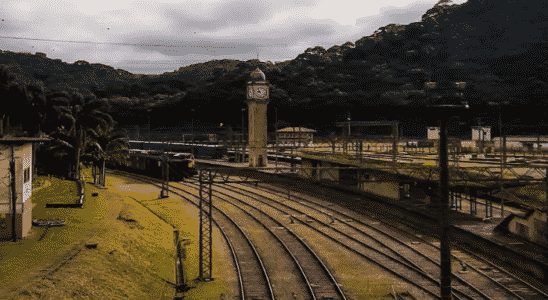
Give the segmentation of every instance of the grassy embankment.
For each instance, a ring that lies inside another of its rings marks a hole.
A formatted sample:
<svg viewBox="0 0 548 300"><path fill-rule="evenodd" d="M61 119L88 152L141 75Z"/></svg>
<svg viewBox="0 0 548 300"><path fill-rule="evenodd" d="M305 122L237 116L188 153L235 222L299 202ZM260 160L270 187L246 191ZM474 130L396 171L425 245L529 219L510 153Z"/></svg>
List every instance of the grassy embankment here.
<svg viewBox="0 0 548 300"><path fill-rule="evenodd" d="M47 228L33 227L26 238L16 242L0 241L0 278L2 299L74 299L78 298L95 299L173 299L174 287L169 282L174 282L174 249L172 228L134 200L112 190L99 190L90 184L86 184L86 197L83 209L65 208L45 208L46 203L65 201L75 202L78 198L75 182L52 178L39 178L42 187L35 191L32 198L33 210L33 219L62 219L66 221L66 226ZM93 249L86 248L85 244L97 244L97 248ZM136 199L148 199L146 195L134 195ZM97 191L100 195L94 198L90 195ZM89 177L89 170L84 170L85 174Z"/></svg>

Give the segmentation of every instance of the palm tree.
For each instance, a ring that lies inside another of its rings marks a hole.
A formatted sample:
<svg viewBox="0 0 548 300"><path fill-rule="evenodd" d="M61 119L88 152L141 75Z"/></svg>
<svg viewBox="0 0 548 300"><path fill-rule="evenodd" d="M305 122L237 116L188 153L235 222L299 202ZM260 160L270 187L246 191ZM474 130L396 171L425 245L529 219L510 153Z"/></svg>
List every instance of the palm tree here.
<svg viewBox="0 0 548 300"><path fill-rule="evenodd" d="M105 167L106 161L110 161L119 164L125 160L126 151L129 147L127 140L127 133L121 129L116 129L112 126L105 127L101 126L97 126L94 131L90 131L91 135L86 148L87 151L86 156L86 160L93 162L94 166L94 184L95 182L95 171L98 166L100 170L99 182L103 187L105 184Z"/></svg>
<svg viewBox="0 0 548 300"><path fill-rule="evenodd" d="M48 145L44 152L50 156L53 161L50 161L50 166L55 166L56 171L57 175L67 175L72 177L74 175L71 173L67 174L61 171L70 161L74 154L75 150L74 144L76 143L77 138L72 130L68 130L62 125L55 131L49 134L54 139Z"/></svg>
<svg viewBox="0 0 548 300"><path fill-rule="evenodd" d="M94 130L94 128L109 128L114 125L114 120L107 112L110 107L108 102L102 99L98 99L94 96L83 97L80 93L73 93L71 96L71 102L72 114L75 118L74 129L78 138L77 140L75 158L76 171L79 175L80 157L84 152L85 144L87 138L87 134L98 135Z"/></svg>
<svg viewBox="0 0 548 300"><path fill-rule="evenodd" d="M93 96L89 97L85 97L78 93L69 93L64 91L49 93L46 98L48 101L48 109L46 113L49 117L47 122L45 122L44 127L55 133L56 138L53 146L47 149L64 149L64 153L71 158L69 163L71 172L70 176L76 179L79 177L80 169L79 170L80 158L83 153L87 134L98 135L93 131L99 126L106 128L111 127L114 121L110 115L105 112L109 110L109 105L107 101L97 99ZM65 130L58 130L59 126L64 126ZM52 130L55 125L56 129Z"/></svg>

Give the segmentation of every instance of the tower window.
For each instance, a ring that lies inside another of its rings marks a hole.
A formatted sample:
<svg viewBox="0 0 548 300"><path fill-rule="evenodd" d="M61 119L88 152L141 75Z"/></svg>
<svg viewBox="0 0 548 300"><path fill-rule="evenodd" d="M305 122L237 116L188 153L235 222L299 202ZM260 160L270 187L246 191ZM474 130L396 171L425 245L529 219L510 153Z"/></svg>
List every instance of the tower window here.
<svg viewBox="0 0 548 300"><path fill-rule="evenodd" d="M28 182L30 179L30 168L26 168L25 170L24 168L24 183Z"/></svg>

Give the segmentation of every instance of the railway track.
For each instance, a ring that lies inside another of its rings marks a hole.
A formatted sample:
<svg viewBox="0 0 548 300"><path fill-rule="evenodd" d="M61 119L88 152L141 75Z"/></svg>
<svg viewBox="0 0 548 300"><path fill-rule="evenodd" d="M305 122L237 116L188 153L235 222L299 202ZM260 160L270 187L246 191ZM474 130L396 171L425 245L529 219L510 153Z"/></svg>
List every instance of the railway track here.
<svg viewBox="0 0 548 300"><path fill-rule="evenodd" d="M342 219L331 213L327 213L314 208L310 206L303 208L301 203L292 203L293 205L278 203L271 198L255 194L272 203L267 204L284 212L290 211L294 214L302 215L309 220L314 221L316 229L326 235L331 236L369 257L378 257L381 252L404 264L428 275L434 280L439 277L441 271L438 264L432 259L409 247L403 242L386 233L373 230L371 226L365 223L357 224L357 220ZM453 287L457 292L475 299L489 299L489 297L473 286L461 278L457 278L458 280L454 282ZM246 188L245 193L254 193ZM372 253L372 250L378 253Z"/></svg>
<svg viewBox="0 0 548 300"><path fill-rule="evenodd" d="M307 285L310 299L339 299L344 300L346 298L332 274L321 260L303 240L293 233L291 229L283 225L268 214L252 207L250 209L241 207L234 197L225 194L223 195L233 199L230 200L225 197L213 196L217 199L216 206L226 211L231 211L237 215L240 223L248 225L248 230L252 231L259 226L276 238L296 264L299 271ZM239 211L231 210L227 205L230 205ZM281 257L276 258L278 264ZM249 222L250 217L254 222ZM249 217L246 219L245 214Z"/></svg>
<svg viewBox="0 0 548 300"><path fill-rule="evenodd" d="M214 217L213 221L220 230L227 243L232 254L236 269L239 285L241 299L275 299L273 294L270 280L260 256L248 237L244 232L230 217L219 210L215 210L211 212ZM143 176L125 172L109 170L108 172L114 174L137 179L144 182L158 182L158 180ZM185 197L181 197L197 207L200 207L197 203Z"/></svg>
<svg viewBox="0 0 548 300"><path fill-rule="evenodd" d="M310 199L293 195L293 201L298 201L297 206L306 207L308 216L315 216L316 222L320 222L321 217L337 221L351 228L366 235L373 236L375 242L387 243L393 249L398 249L398 252L407 254L407 258L418 264L426 270L433 270L424 263L424 258L439 266L439 246L421 237L402 230L379 220L374 222L370 219L358 214L346 212L341 209L326 204L322 205L317 199ZM471 256L455 249L452 253L454 261L452 266L454 271L462 266L466 268L465 272L453 275L462 283L471 282L483 290L488 299L548 299L548 295L525 281L487 261ZM285 196L284 192L272 187L261 186L262 191L268 191L274 194ZM398 239L388 232L388 227L402 233L403 237ZM250 186L245 192L253 192ZM438 258L437 260L431 258Z"/></svg>
<svg viewBox="0 0 548 300"><path fill-rule="evenodd" d="M368 261L372 262L391 273L426 293L432 299L438 299L439 291L439 285L436 279L423 272L417 266L412 266L408 263L401 263L398 260L386 255L381 251L379 251L362 243L355 243L351 245L340 241L346 237L334 237L333 232L323 232L308 224L307 220L303 220L298 217L293 217L293 220L312 229L317 231L332 241L357 254ZM249 210L258 209L260 205L256 203L251 204L241 200L241 198L251 198L252 196L248 195L236 197L232 196L227 193L222 192L217 189L217 193L232 198L237 201L248 206ZM455 291L455 299L474 299L459 291ZM282 220L276 223L279 223L284 221L282 216ZM273 215L271 210L270 215ZM355 249L360 248L359 251Z"/></svg>
<svg viewBox="0 0 548 300"><path fill-rule="evenodd" d="M226 218L235 226L246 239L252 249L254 248L244 232L255 231L256 227L261 226L277 240L287 252L286 253L297 266L298 271L304 280L308 292L307 299L338 299L345 300L346 298L332 275L319 258L305 243L288 228L283 226L265 214L261 215L254 214L228 201L223 204L217 201L213 211L213 216L215 220ZM240 257L246 258L252 255L238 253L236 244L242 243L238 240L229 243L229 248L233 249L238 275L241 279L242 295L250 295L249 290L254 291L254 295L246 299L263 299L265 293L255 291L260 284L253 284L257 271L246 272L242 271L244 264ZM137 175L117 171L112 173L135 178L148 182L161 182L158 180ZM170 190L175 194L179 195L197 205L194 201L190 200L174 190L187 194L194 198L198 197L170 183ZM276 290L270 284L268 277L265 272L265 280L270 291L268 300L276 298ZM286 291L281 293L279 298L285 298L290 294ZM235 236L229 230L226 235L230 240ZM279 264L283 257L275 256L275 263ZM255 249L253 254L261 261ZM304 295L292 293L296 298ZM233 205L235 209L231 209L226 205ZM239 225L232 220L237 218ZM265 243L264 235L260 242ZM215 195L216 200L223 200ZM263 265L262 270L269 269ZM278 289L284 289L279 284ZM248 215L247 220L243 215ZM246 274L251 275L246 278ZM232 218L228 216L230 213Z"/></svg>
<svg viewBox="0 0 548 300"><path fill-rule="evenodd" d="M247 200L258 201L284 214L293 215L292 220L309 227L329 237L337 243L344 243L347 248L379 263L387 258L370 254L376 251L390 253L391 261L384 267L403 270L406 275L396 274L404 279L416 277L418 272L424 277L418 281L422 289L427 291L434 298L439 295L437 283L432 283L439 275L439 243L431 242L420 236L415 235L394 226L344 209L325 202L293 194L290 202L286 197L287 193L283 190L269 186L242 187L227 184L215 188L228 190L232 193L238 193L246 197L234 197L217 190L217 194L224 194L223 201L237 207L256 220L262 222L262 226L278 238L287 250L297 249L296 236L290 241L285 235L280 240L279 236L292 233L290 229L282 225L283 220L277 220L259 209L259 205L247 202ZM467 271L454 275L454 298L461 299L548 299L548 295L528 283L492 264L458 251L452 251L454 259L452 270L456 270L465 263ZM411 293L395 294L396 299L413 299ZM310 266L310 257L295 257L296 260L304 261L306 266ZM395 237L387 229L399 231L401 238ZM323 285L312 283L307 279L310 288ZM307 252L302 249L294 250L295 253ZM262 196L252 190L260 189ZM249 208L244 209L240 206L246 204ZM301 240L301 247L307 247ZM238 256L234 254L236 262ZM318 265L313 267L318 269Z"/></svg>

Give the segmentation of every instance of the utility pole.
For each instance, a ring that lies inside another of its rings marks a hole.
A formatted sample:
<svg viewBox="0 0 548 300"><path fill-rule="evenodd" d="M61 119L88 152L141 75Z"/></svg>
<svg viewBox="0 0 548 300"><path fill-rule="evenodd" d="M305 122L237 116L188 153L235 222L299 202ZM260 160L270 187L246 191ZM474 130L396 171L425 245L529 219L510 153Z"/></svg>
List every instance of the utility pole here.
<svg viewBox="0 0 548 300"><path fill-rule="evenodd" d="M11 151L10 172L11 181L12 211L12 232L13 242L17 241L16 219L16 205L17 201L16 188L16 179L15 164L14 147L15 146L11 145Z"/></svg>
<svg viewBox="0 0 548 300"><path fill-rule="evenodd" d="M398 144L398 125L399 124L395 123L392 125L393 129L393 159L394 165L397 161L397 156L398 148L397 150Z"/></svg>
<svg viewBox="0 0 548 300"><path fill-rule="evenodd" d="M291 149L291 172L295 171L294 170L294 155L293 157L296 140L295 137L295 129L293 126L291 133L292 137L291 142L292 142Z"/></svg>
<svg viewBox="0 0 548 300"><path fill-rule="evenodd" d="M545 211L548 215L548 168L545 169L546 173L545 183L546 185L546 192L545 207ZM545 230L545 236L547 242L548 240L548 230ZM545 252L545 255L548 254L548 252Z"/></svg>
<svg viewBox="0 0 548 300"><path fill-rule="evenodd" d="M213 175L211 170L199 170L199 191L200 201L199 206L200 214L199 243L199 280L205 281L209 281L213 280L212 275L212 207L213 209L212 200L212 191ZM204 191L208 194L206 198L203 194Z"/></svg>
<svg viewBox="0 0 548 300"><path fill-rule="evenodd" d="M442 116L439 121L439 149L440 191L438 206L439 210L438 214L441 227L440 238L440 264L441 300L452 300L452 288L451 284L452 278L451 266L450 235L450 223L449 219L450 215L449 198L448 167L447 144L447 116ZM426 82L425 87L427 94L431 94L433 99L438 99L442 101L447 98L463 97L463 90L466 83L460 82L451 83L452 88L447 81L440 84L434 82ZM444 104L441 101L441 105L433 105L449 113L448 109L451 107L458 107L458 105L450 104ZM467 103L461 101L465 108L469 108Z"/></svg>
<svg viewBox="0 0 548 300"><path fill-rule="evenodd" d="M450 229L449 224L449 213L447 208L449 200L448 197L448 167L447 144L447 120L443 117L440 121L440 142L439 149L440 181L441 203L440 202L442 232L440 240L441 279L441 296L443 300L450 300L452 291L451 282L451 258L449 232Z"/></svg>
<svg viewBox="0 0 548 300"><path fill-rule="evenodd" d="M162 167L162 183L161 192L159 198L165 198L169 197L168 193L169 175L169 165L167 157L165 153L162 153L162 163L161 161Z"/></svg>
<svg viewBox="0 0 548 300"><path fill-rule="evenodd" d="M245 151L244 147L245 143L245 139L244 120L244 113L246 109L247 108L243 108L241 109L242 115L242 124L241 129L242 127L241 147L241 151L240 160L241 163L245 162Z"/></svg>

